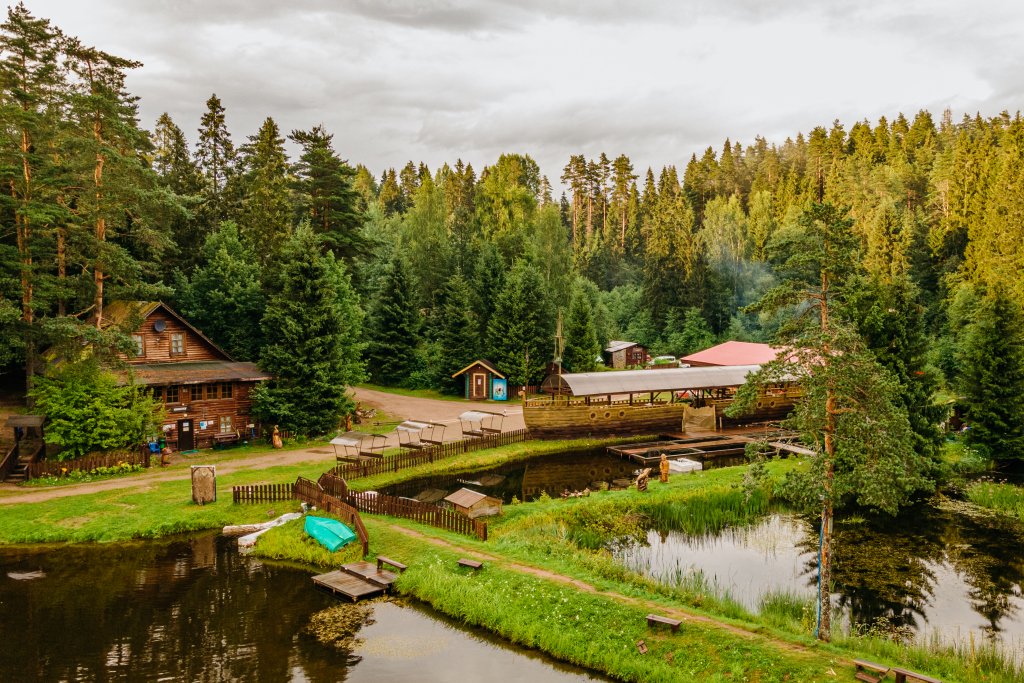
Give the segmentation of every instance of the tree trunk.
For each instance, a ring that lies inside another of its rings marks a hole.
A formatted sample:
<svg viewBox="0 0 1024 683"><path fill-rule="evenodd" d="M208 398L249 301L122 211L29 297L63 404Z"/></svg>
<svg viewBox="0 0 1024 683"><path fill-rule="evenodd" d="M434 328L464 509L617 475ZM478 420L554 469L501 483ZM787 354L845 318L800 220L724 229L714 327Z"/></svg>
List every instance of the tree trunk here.
<svg viewBox="0 0 1024 683"><path fill-rule="evenodd" d="M819 606L820 614L817 638L825 642L830 642L831 593L830 589L831 567L831 542L833 509L832 492L834 476L834 464L835 398L830 390L826 402L826 418L825 447L826 467L821 526L821 546L819 558Z"/></svg>
<svg viewBox="0 0 1024 683"><path fill-rule="evenodd" d="M93 270L95 287L94 306L96 325L96 329L102 329L104 275L104 268L101 258L102 246L105 241L105 218L102 211L102 203L103 171L105 159L100 146L102 142L102 122L99 111L95 111L93 121L93 129L94 139L97 145L96 160L94 171L95 204L96 217L95 228L96 248L97 252ZM92 61L87 63L90 82L90 90L94 90Z"/></svg>
<svg viewBox="0 0 1024 683"><path fill-rule="evenodd" d="M830 590L831 560L831 546L833 503L832 496L834 476L836 417L837 412L835 392L830 385L826 394L824 440L825 473L821 527L821 548L819 558L819 605L820 615L816 638L829 643L831 632L831 595ZM829 331L829 316L828 305L829 277L827 271L822 270L821 277L820 322L823 339L823 357L821 362L827 367L830 363L830 346L827 335Z"/></svg>
<svg viewBox="0 0 1024 683"><path fill-rule="evenodd" d="M58 316L63 317L66 313L66 302L64 296L64 291L66 275L66 231L63 227L56 230L56 250L57 266L58 288Z"/></svg>

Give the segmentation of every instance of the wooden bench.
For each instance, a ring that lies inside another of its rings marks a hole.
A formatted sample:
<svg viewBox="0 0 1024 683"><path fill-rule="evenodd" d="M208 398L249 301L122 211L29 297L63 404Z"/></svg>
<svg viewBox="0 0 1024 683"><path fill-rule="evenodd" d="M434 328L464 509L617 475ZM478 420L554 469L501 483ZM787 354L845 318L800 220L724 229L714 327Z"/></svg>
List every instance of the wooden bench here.
<svg viewBox="0 0 1024 683"><path fill-rule="evenodd" d="M457 560L457 564L466 567L470 568L474 570L478 570L482 568L483 563L481 562L466 558L461 558Z"/></svg>
<svg viewBox="0 0 1024 683"><path fill-rule="evenodd" d="M218 449L223 449L230 445L238 445L240 438L237 432L232 432L230 433L220 433L213 435L212 439L213 443L213 448Z"/></svg>
<svg viewBox="0 0 1024 683"><path fill-rule="evenodd" d="M377 567L378 571L382 570L384 564L386 564L403 573L407 568L407 566L384 556L377 556Z"/></svg>
<svg viewBox="0 0 1024 683"><path fill-rule="evenodd" d="M865 660L854 659L854 663L856 668L855 678L866 683L878 683L885 678L890 669L886 666Z"/></svg>
<svg viewBox="0 0 1024 683"><path fill-rule="evenodd" d="M943 683L938 679L934 678L908 670L901 668L895 667L891 670L895 675L897 683L905 683L908 681L917 681L923 683Z"/></svg>
<svg viewBox="0 0 1024 683"><path fill-rule="evenodd" d="M681 624L682 621L654 614L648 614L646 617L647 624L652 627L658 624L662 624L670 626L671 630L673 633L677 632Z"/></svg>

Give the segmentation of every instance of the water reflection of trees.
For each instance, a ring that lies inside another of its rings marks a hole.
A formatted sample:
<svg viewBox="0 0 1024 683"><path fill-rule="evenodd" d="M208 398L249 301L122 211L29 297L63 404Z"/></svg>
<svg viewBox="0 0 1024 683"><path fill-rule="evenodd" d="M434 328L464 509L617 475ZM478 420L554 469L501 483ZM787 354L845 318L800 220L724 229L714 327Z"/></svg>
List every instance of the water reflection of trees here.
<svg viewBox="0 0 1024 683"><path fill-rule="evenodd" d="M43 568L47 577L33 581L0 583L4 617L0 622L0 680L92 680L172 678L178 680L288 680L297 667L312 681L335 681L344 676L345 654L326 652L315 643L303 643L296 651L295 636L311 613L331 602L329 598L312 590L304 575L287 569L261 566L242 557L211 535L190 541L109 547L73 547L42 555L0 558L2 567Z"/></svg>
<svg viewBox="0 0 1024 683"><path fill-rule="evenodd" d="M934 595L936 579L934 567L942 561L944 551L941 528L933 523L920 509L909 509L897 520L847 521L838 519L835 527L834 570L833 574L834 588L839 594L839 606L848 610L852 622L856 624L875 624L883 620L895 628L919 628Z"/></svg>
<svg viewBox="0 0 1024 683"><path fill-rule="evenodd" d="M946 540L949 561L962 576L969 586L968 595L972 608L988 622L984 630L991 636L997 636L1003 629L1000 622L1018 617L1024 579L1024 558L1021 553L1024 537L1019 524L1014 521L994 518L976 518L961 516L958 525L949 525Z"/></svg>
<svg viewBox="0 0 1024 683"><path fill-rule="evenodd" d="M853 623L867 625L883 622L894 628L910 627L916 630L925 624L939 586L938 569L944 565L952 566L969 587L968 596L972 609L986 620L988 633L997 634L1002 630L1001 622L1018 617L1024 579L1023 535L1017 523L975 518L922 505L907 510L896 519L838 519L835 526L833 588L838 595L838 606L848 613ZM817 579L817 529L809 523L809 531L800 546L810 556L803 569L809 586L814 586Z"/></svg>

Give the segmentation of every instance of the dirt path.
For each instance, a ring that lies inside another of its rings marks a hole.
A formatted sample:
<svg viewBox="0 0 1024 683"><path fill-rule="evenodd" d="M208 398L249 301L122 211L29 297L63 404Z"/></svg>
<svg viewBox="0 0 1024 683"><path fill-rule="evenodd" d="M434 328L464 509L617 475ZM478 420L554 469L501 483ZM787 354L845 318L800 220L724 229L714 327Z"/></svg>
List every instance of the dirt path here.
<svg viewBox="0 0 1024 683"><path fill-rule="evenodd" d="M504 405L495 402L487 403L456 400L442 400L405 396L361 388L353 388L355 399L365 408L372 408L397 418L435 422L447 425L445 440L454 440L461 436L459 414L469 410L479 410L504 414L502 426L504 431L516 430L525 428L521 405L515 403ZM393 435L388 438L388 447L398 445L397 436Z"/></svg>
<svg viewBox="0 0 1024 683"><path fill-rule="evenodd" d="M417 418L423 420L443 423L449 426L445 434L445 441L461 438L458 415L467 410L475 409L506 413L503 427L505 431L524 428L521 405L511 404L505 409L494 403L476 403L465 401L452 401L402 396L373 390L354 388L355 399L365 407L371 407L403 419ZM0 483L0 505L41 502L66 497L122 489L144 490L158 483L189 478L189 464L206 464L202 456L182 457L172 456L172 467L167 469L152 469L148 472L126 477L53 488L29 488ZM336 464L332 448L320 446L286 451L269 451L222 462L215 462L218 475L228 474L242 470L308 463L321 463L327 468ZM393 434L388 437L388 447L398 445L397 437Z"/></svg>
<svg viewBox="0 0 1024 683"><path fill-rule="evenodd" d="M498 563L503 567L551 581L568 585L587 593L597 593L625 604L642 607L651 611L687 622L697 623L725 631L744 638L761 640L785 651L804 654L810 653L811 649L805 646L762 634L678 607L667 607L663 604L610 591L600 591L592 585L575 578L533 566L526 565L482 552L462 547L443 539L432 537L415 530L392 524L389 528L394 531L458 553L478 560ZM836 656L837 664L849 663Z"/></svg>

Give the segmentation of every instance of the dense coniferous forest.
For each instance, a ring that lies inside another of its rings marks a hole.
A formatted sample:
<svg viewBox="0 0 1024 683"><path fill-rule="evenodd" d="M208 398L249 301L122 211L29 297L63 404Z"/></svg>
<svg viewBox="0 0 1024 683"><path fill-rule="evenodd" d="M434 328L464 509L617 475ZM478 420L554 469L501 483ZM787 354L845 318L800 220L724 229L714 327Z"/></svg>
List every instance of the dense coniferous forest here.
<svg viewBox="0 0 1024 683"><path fill-rule="evenodd" d="M434 169L414 159L400 168L372 169L345 157L345 140L311 120L305 130L282 131L271 115L247 137L233 136L230 109L211 94L200 121L174 121L165 113L147 130L124 78L140 64L85 45L18 5L0 29L3 204L0 242L0 364L32 388L45 367L43 350L86 341L116 350L120 337L101 331L104 305L117 298L163 299L240 360L257 361L280 378L259 395L257 411L297 431L324 432L351 406L337 387L367 379L384 384L458 391L450 375L479 357L491 359L515 385L538 385L553 354L556 318L563 316L567 371L593 370L600 348L611 338L641 342L655 354L685 355L722 339L773 341L790 312L749 307L778 284L779 245L813 205L830 204L852 222L852 271L836 308L896 379L917 440L933 443L941 396L962 396L981 443L996 456L1024 457L1024 380L1020 302L1024 297L1024 121L1019 112L987 116L921 111L870 121L833 122L779 141L730 139L659 169L642 166L624 154L572 155L562 169L542 169L528 154L508 152L478 168L457 158ZM306 402L326 404L329 415L303 415Z"/></svg>

